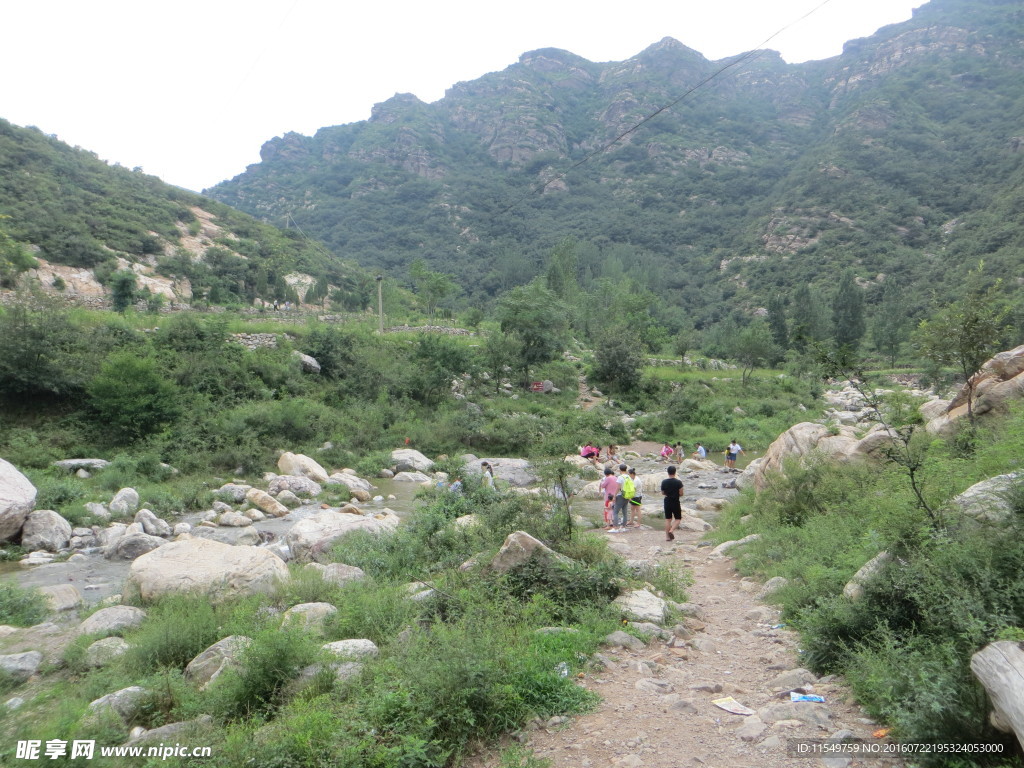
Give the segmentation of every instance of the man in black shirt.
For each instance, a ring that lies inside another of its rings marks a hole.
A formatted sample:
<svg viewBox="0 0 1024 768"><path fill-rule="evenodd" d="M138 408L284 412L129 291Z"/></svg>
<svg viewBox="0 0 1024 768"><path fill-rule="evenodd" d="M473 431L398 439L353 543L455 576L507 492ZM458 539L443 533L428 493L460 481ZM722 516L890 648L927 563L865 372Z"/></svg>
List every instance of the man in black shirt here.
<svg viewBox="0 0 1024 768"><path fill-rule="evenodd" d="M667 468L668 476L661 484L661 491L664 497L664 508L666 540L670 541L674 540L674 530L679 526L681 519L681 499L683 495L684 487L682 481L676 478L676 467L671 465Z"/></svg>

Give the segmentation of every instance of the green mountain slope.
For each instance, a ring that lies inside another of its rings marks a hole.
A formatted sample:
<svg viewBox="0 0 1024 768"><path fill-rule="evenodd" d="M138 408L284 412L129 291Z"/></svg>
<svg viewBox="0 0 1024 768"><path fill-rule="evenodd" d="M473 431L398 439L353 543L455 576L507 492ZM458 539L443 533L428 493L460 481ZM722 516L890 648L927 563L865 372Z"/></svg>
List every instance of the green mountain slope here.
<svg viewBox="0 0 1024 768"><path fill-rule="evenodd" d="M368 303L373 280L365 272L339 260L295 230L283 231L219 202L163 183L158 178L102 162L92 153L69 146L32 128L22 128L0 119L0 229L36 261L36 275L45 286L81 296L100 296L114 272L132 270L142 286L181 303L203 298L213 303L249 303L256 299L295 300L320 278L327 280L354 309Z"/></svg>
<svg viewBox="0 0 1024 768"><path fill-rule="evenodd" d="M608 149L582 161L628 129L733 62L711 62L672 39L664 40L626 61L596 64L559 49L532 51L504 71L454 86L434 105L403 94L377 106L366 122L323 128L310 138L290 133L263 146L261 163L208 191L213 197L275 223L291 219L345 256L402 277L413 258L456 276L472 301L482 301L537 274L547 253L568 235L577 240L582 283L628 274L701 325L764 306L772 294L809 284L830 290L840 269L851 266L875 303L888 276L909 288L908 306L920 310L935 294L944 295L983 257L992 274L1015 275L1020 267L1024 104L1024 10L1003 0L932 0L910 20L848 44L841 57L789 66L771 51L745 58Z"/></svg>

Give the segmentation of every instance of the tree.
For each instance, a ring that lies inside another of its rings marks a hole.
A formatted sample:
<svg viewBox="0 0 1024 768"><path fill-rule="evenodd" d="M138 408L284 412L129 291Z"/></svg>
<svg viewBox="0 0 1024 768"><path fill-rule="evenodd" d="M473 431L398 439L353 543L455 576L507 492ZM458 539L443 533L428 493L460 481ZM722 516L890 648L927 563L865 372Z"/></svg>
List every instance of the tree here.
<svg viewBox="0 0 1024 768"><path fill-rule="evenodd" d="M526 285L518 287L504 295L497 304L496 315L503 333L515 333L522 344L522 356L520 361L524 384L528 379L528 373L531 366L553 360L562 353L568 338L567 309L563 303L537 279Z"/></svg>
<svg viewBox="0 0 1024 768"><path fill-rule="evenodd" d="M102 366L99 373L87 386L89 404L96 416L96 422L113 442L122 444L132 442L156 432L174 422L181 413L178 388L158 373L156 361L150 358L140 358L129 351L112 355Z"/></svg>
<svg viewBox="0 0 1024 768"><path fill-rule="evenodd" d="M112 307L117 312L123 312L133 305L136 299L137 279L134 272L123 270L115 273L111 278L110 284Z"/></svg>
<svg viewBox="0 0 1024 768"><path fill-rule="evenodd" d="M902 292L894 280L888 280L884 286L882 299L877 312L872 321L871 334L873 343L878 352L888 357L891 366L894 366L902 344L907 338L907 320Z"/></svg>
<svg viewBox="0 0 1024 768"><path fill-rule="evenodd" d="M730 356L742 365L742 383L745 385L752 371L761 363L775 355L776 351L769 326L763 321L754 321L734 336L730 345Z"/></svg>
<svg viewBox="0 0 1024 768"><path fill-rule="evenodd" d="M1002 347L1008 326L1009 309L1002 293L1000 280L984 290L979 287L982 266L979 270L970 274L969 281L974 285L963 298L939 310L932 318L922 321L914 335L915 345L923 355L939 364L956 367L965 380L967 415L972 428L976 422L973 407L975 380L974 375L989 358Z"/></svg>
<svg viewBox="0 0 1024 768"><path fill-rule="evenodd" d="M635 333L624 327L619 327L610 331L595 347L595 364L593 374L597 380L619 392L629 393L634 391L639 387L644 359L640 353L641 347L640 342Z"/></svg>
<svg viewBox="0 0 1024 768"><path fill-rule="evenodd" d="M783 354L789 347L789 332L785 312L785 301L782 295L776 293L769 300L767 309L768 313L767 318L774 342Z"/></svg>
<svg viewBox="0 0 1024 768"><path fill-rule="evenodd" d="M495 393L499 391L505 368L515 368L524 357L522 341L514 334L508 334L498 331L489 334L483 344L481 350L482 359L491 376L495 386Z"/></svg>
<svg viewBox="0 0 1024 768"><path fill-rule="evenodd" d="M832 315L835 348L841 352L856 352L866 331L864 312L864 302L863 291L857 284L852 270L846 269L840 276L832 306Z"/></svg>
<svg viewBox="0 0 1024 768"><path fill-rule="evenodd" d="M677 333L673 340L673 351L680 360L680 364L685 363L685 357L689 350L694 346L695 334L693 330L684 328Z"/></svg>
<svg viewBox="0 0 1024 768"><path fill-rule="evenodd" d="M794 292L792 304L793 308L790 338L791 346L801 352L805 352L816 343L825 339L828 335L827 327L828 323L820 300L816 292L808 284L803 284Z"/></svg>
<svg viewBox="0 0 1024 768"><path fill-rule="evenodd" d="M0 227L0 288L13 288L18 275L23 272L36 266L36 261L21 244L12 239L4 230ZM0 221L9 217L0 215Z"/></svg>
<svg viewBox="0 0 1024 768"><path fill-rule="evenodd" d="M429 317L433 317L438 303L454 293L457 287L450 275L427 269L425 261L421 258L417 258L411 263L409 272L416 290L423 302Z"/></svg>

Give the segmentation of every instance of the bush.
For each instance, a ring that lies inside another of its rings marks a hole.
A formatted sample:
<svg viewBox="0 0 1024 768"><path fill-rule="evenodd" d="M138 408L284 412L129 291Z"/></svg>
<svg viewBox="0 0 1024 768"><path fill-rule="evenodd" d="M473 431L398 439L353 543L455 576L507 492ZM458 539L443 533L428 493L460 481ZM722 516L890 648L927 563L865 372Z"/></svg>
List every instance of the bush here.
<svg viewBox="0 0 1024 768"><path fill-rule="evenodd" d="M0 582L0 624L6 624L16 626L32 626L41 622L48 614L49 610L44 596L35 589L27 589L10 582Z"/></svg>
<svg viewBox="0 0 1024 768"><path fill-rule="evenodd" d="M179 389L159 373L156 361L150 358L140 358L129 352L112 354L101 368L100 372L88 385L89 406L93 413L95 425L109 441L121 444L130 443L160 430L174 422L181 413Z"/></svg>

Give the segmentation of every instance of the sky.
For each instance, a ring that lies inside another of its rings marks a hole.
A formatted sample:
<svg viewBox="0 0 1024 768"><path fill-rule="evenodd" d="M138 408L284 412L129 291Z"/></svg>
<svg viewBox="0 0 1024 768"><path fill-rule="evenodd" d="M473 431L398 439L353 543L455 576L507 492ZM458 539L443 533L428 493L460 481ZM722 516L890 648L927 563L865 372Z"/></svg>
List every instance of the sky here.
<svg viewBox="0 0 1024 768"><path fill-rule="evenodd" d="M562 48L594 62L623 61L665 37L672 37L714 61L765 46L792 63L838 56L845 41L870 35L882 26L907 20L923 0L633 0L526 0L497 4L474 0L390 0L173 0L26 0L4 9L5 38L0 51L0 117L18 125L36 127L109 162L141 170L196 192L241 173L257 161L262 143L291 131L310 136L320 128L366 120L373 105L400 93L412 93L428 103L441 99L449 86L509 67L525 52L546 47Z"/></svg>

